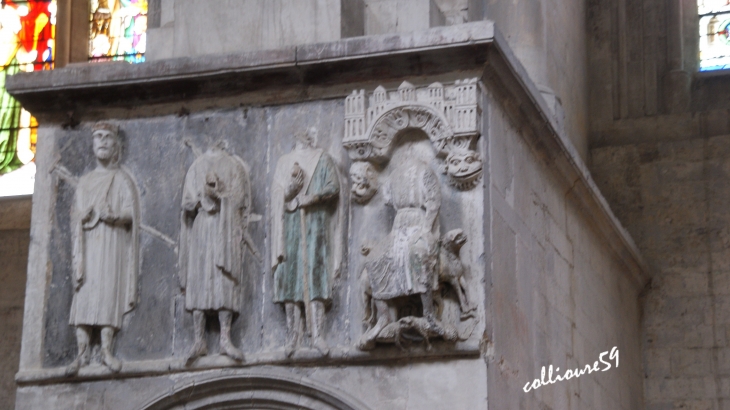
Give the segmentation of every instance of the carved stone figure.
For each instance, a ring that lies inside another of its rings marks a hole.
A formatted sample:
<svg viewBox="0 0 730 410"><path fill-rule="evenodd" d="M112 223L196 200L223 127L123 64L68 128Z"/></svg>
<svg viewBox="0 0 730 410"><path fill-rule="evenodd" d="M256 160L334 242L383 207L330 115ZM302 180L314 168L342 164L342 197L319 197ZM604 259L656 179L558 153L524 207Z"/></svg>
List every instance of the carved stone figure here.
<svg viewBox="0 0 730 410"><path fill-rule="evenodd" d="M186 290L185 308L193 313L195 342L187 357L188 364L208 353L205 338L206 313L216 313L220 323L220 352L237 361L243 360L243 354L231 341L231 326L234 316L241 312L246 246L253 252L253 245L248 234L248 226L251 209L251 192L248 167L239 157L229 154L216 146L197 158L187 172L184 184L182 202L182 222L180 242L179 263L181 284Z"/></svg>
<svg viewBox="0 0 730 410"><path fill-rule="evenodd" d="M331 279L338 266L338 253L334 244L339 223L337 202L339 198L340 185L337 167L331 157L316 147L316 129L310 129L297 137L296 146L292 152L281 157L277 163L272 188L272 217L271 226L272 248L272 268L274 272L274 302L283 304L286 312L287 330L286 355L290 357L300 344L304 332L303 313L312 339L312 345L324 356L330 352L324 337L324 321L325 307L331 300Z"/></svg>
<svg viewBox="0 0 730 410"><path fill-rule="evenodd" d="M358 161L352 164L350 168L350 177L352 181L352 186L351 191L353 200L360 204L366 203L374 196L377 191L377 173L373 165L368 162Z"/></svg>
<svg viewBox="0 0 730 410"><path fill-rule="evenodd" d="M423 313L434 333L442 333L441 327L434 313L433 291L437 276L439 228L438 216L441 204L441 192L437 176L427 164L417 159L407 159L393 171L388 184L389 201L396 211L391 231L373 250L365 264L365 269L369 278L370 294L374 301L376 323L361 337L359 348L366 350L374 347L381 331L389 324L396 320L391 313L393 299L415 295L420 296Z"/></svg>
<svg viewBox="0 0 730 410"><path fill-rule="evenodd" d="M71 216L71 225L73 245L73 277L74 293L70 314L70 324L76 328L78 356L66 369L67 375L75 374L90 361L92 333L99 328L101 340L101 360L112 372L118 372L123 365L113 354L113 342L115 334L122 326L123 315L135 308L137 293L139 206L136 187L130 175L119 166L122 147L118 127L112 124L101 122L93 127L93 149L97 162L96 168L79 179Z"/></svg>
<svg viewBox="0 0 730 410"><path fill-rule="evenodd" d="M437 288L440 288L443 283L449 284L456 294L459 302L462 320L474 316L475 306L471 306L468 299L468 294L465 276L466 267L462 264L460 257L460 250L468 239L461 229L455 229L446 233L442 239L441 244L439 258L439 271Z"/></svg>

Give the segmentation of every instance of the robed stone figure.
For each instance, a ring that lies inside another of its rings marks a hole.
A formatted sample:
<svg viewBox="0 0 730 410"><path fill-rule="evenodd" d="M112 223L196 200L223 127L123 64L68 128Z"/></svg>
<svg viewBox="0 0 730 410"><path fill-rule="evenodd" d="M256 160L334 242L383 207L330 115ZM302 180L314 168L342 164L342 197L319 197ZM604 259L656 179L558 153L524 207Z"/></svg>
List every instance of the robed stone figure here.
<svg viewBox="0 0 730 410"><path fill-rule="evenodd" d="M390 233L374 247L365 263L365 269L368 275L372 298L375 303L377 321L362 337L359 344L360 349L367 350L373 348L381 330L395 319L391 315L394 300L413 295L419 296L422 302L423 316L436 334L443 328L434 315L433 291L437 285L437 276L440 228L438 218L441 205L441 192L438 178L428 164L416 158L407 158L394 169L384 189L388 205L392 206L396 212Z"/></svg>
<svg viewBox="0 0 730 410"><path fill-rule="evenodd" d="M241 312L245 259L245 246L251 245L247 230L251 207L251 192L248 166L237 156L229 154L216 146L198 157L190 167L185 177L182 200L182 220L179 257L180 279L182 287L186 289L185 302L186 309L193 312L195 342L187 357L189 363L206 354L205 327L207 313L217 314L220 325L220 353L239 361L243 359L243 353L231 343L231 327L233 316Z"/></svg>
<svg viewBox="0 0 730 410"><path fill-rule="evenodd" d="M97 123L93 129L93 150L97 163L96 168L79 179L71 214L71 231L73 243L73 275L74 293L70 313L70 324L75 327L78 347L78 356L67 368L67 374L76 374L80 367L89 364L92 332L99 328L101 343L101 360L112 372L118 372L123 364L113 356L113 341L115 333L122 327L123 315L135 307L137 295L139 207L137 190L131 176L118 165L122 147L117 126L107 123Z"/></svg>
<svg viewBox="0 0 730 410"><path fill-rule="evenodd" d="M338 207L340 188L338 169L330 156L316 147L316 129L310 129L297 136L295 148L292 152L281 157L277 164L273 181L271 202L272 208L271 234L272 240L272 268L274 272L274 301L284 305L287 324L287 339L285 350L286 356L291 356L300 343L304 332L304 318L307 323L312 345L324 356L330 352L324 337L324 317L326 305L331 301L331 282L340 262L340 211Z"/></svg>

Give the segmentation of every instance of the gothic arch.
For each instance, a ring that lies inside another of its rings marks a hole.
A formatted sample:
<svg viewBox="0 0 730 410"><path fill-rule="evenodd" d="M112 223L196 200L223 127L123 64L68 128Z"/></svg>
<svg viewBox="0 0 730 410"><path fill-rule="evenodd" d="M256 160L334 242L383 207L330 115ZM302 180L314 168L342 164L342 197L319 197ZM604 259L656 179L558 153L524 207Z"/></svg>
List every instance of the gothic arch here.
<svg viewBox="0 0 730 410"><path fill-rule="evenodd" d="M304 409L321 410L369 410L366 406L355 399L347 395L310 380L268 372L257 372L245 374L223 375L203 380L192 380L186 384L144 406L143 410L228 410L248 408L284 410Z"/></svg>

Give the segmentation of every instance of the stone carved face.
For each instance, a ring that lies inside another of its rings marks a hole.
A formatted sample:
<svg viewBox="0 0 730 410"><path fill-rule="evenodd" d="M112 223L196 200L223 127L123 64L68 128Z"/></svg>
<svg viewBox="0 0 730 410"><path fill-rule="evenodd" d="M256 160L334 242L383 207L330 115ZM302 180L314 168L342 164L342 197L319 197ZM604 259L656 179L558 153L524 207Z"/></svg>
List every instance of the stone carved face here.
<svg viewBox="0 0 730 410"><path fill-rule="evenodd" d="M98 129L93 132L93 151L97 159L105 162L109 161L113 161L117 158L119 151L119 143L118 136L112 131L104 129Z"/></svg>
<svg viewBox="0 0 730 410"><path fill-rule="evenodd" d="M469 189L474 187L478 181L482 173L483 164L479 154L471 150L459 150L450 153L446 159L445 172L453 185L459 189Z"/></svg>
<svg viewBox="0 0 730 410"><path fill-rule="evenodd" d="M296 135L296 139L295 150L301 150L316 147L318 133L316 128L311 127L303 133Z"/></svg>
<svg viewBox="0 0 730 410"><path fill-rule="evenodd" d="M352 183L352 187L351 189L353 200L360 204L365 203L371 199L377 191L377 174L375 169L369 162L354 162L350 169L350 176Z"/></svg>

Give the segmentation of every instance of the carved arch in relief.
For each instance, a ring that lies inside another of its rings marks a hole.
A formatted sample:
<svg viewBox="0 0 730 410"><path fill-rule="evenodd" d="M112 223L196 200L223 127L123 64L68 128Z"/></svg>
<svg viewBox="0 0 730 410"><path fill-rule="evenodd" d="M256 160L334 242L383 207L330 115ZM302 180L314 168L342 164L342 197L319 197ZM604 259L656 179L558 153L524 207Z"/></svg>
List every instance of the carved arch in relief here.
<svg viewBox="0 0 730 410"><path fill-rule="evenodd" d="M448 146L454 142L454 132L443 114L430 105L414 102L397 104L378 114L372 119L365 134L367 140L349 141L344 143L352 159L358 161L386 162L390 156L392 149L396 144L398 136L404 131L410 129L419 129L427 135L435 150L437 156L442 157L447 155L449 150Z"/></svg>
<svg viewBox="0 0 730 410"><path fill-rule="evenodd" d="M290 410L298 409L327 410L370 410L364 404L346 394L310 380L269 372L256 372L253 373L219 376L203 380L193 380L169 393L154 400L142 408L146 410L220 410L238 408L260 408Z"/></svg>

